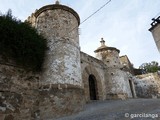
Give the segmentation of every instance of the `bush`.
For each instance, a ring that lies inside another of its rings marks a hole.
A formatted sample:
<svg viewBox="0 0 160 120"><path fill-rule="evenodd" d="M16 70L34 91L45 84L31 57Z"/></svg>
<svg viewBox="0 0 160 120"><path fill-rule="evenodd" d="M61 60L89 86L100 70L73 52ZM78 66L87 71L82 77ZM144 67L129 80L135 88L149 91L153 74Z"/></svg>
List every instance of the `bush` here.
<svg viewBox="0 0 160 120"><path fill-rule="evenodd" d="M18 20L12 16L11 11L10 9L7 13L8 14L2 15L0 17L0 55L4 58L9 60L10 59L14 61L17 65L21 66L25 69L30 69L34 71L41 71L44 60L46 47L47 46L46 39L42 36L37 33L36 29L31 27L29 24L30 23L24 23L19 20Z"/></svg>
<svg viewBox="0 0 160 120"><path fill-rule="evenodd" d="M159 62L153 61L149 63L143 63L140 67L139 65L139 69L142 69L142 71L144 74L148 73L152 73L156 72L160 70L160 67L158 63Z"/></svg>

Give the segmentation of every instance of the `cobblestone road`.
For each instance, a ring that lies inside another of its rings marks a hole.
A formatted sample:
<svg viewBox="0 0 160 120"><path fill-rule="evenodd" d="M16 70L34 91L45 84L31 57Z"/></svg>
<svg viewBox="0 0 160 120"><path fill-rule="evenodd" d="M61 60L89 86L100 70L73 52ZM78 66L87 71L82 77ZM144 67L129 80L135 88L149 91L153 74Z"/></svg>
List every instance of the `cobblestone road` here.
<svg viewBox="0 0 160 120"><path fill-rule="evenodd" d="M130 99L128 100L115 100L99 101L95 101L86 105L85 106L83 111L77 114L70 116L58 119L56 120L160 120L160 99Z"/></svg>

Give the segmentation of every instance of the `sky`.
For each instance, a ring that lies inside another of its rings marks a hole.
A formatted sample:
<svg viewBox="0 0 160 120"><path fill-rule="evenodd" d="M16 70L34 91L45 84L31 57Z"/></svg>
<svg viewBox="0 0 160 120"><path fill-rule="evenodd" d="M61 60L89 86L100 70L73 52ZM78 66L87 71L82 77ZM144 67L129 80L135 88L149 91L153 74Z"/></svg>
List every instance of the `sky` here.
<svg viewBox="0 0 160 120"><path fill-rule="evenodd" d="M100 46L100 41L102 37L106 41L106 45L111 47L115 47L120 50L120 56L127 55L132 64L137 68L143 63L154 61L160 62L160 54L157 48L152 35L148 30L151 26L152 18L160 16L160 0L111 0L111 2L106 6L85 22L79 26L80 30L80 41L81 51L82 51L94 57L95 55L94 51ZM0 0L0 9L1 13L6 13L8 9L11 9L14 16L23 21L37 9L41 8L42 6L55 3L55 0ZM108 1L109 0L60 0L60 4L66 5L74 9L80 16L81 22L87 18Z"/></svg>

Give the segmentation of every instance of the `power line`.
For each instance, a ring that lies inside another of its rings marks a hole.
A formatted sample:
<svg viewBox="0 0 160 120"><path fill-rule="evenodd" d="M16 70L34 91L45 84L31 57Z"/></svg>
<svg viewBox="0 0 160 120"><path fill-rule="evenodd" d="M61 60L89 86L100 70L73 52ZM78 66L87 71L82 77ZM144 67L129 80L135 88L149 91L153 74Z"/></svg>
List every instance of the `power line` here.
<svg viewBox="0 0 160 120"><path fill-rule="evenodd" d="M80 25L84 23L85 22L94 15L98 12L108 4L112 1L110 0L103 5L97 10L93 13L80 23Z"/></svg>
<svg viewBox="0 0 160 120"><path fill-rule="evenodd" d="M108 1L104 4L98 9L85 19L80 23L80 25L87 21L89 19L93 16L103 8L111 2L111 0ZM69 30L69 34L71 32L79 26L74 27L70 32Z"/></svg>

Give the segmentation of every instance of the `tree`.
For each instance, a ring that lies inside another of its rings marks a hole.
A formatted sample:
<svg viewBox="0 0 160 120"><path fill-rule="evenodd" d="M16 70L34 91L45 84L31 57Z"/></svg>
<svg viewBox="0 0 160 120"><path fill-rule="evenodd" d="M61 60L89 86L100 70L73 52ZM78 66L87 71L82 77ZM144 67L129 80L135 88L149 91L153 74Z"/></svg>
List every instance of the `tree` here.
<svg viewBox="0 0 160 120"><path fill-rule="evenodd" d="M28 24L30 23L22 22L14 17L12 15L12 11L10 10L4 15L0 14L0 55L5 61L10 60L14 61L17 65L23 67L23 68L28 70L29 69L33 71L40 71L44 60L45 52L45 51L47 47L46 39L43 36L39 35L35 28L33 28Z"/></svg>
<svg viewBox="0 0 160 120"><path fill-rule="evenodd" d="M153 61L149 63L143 63L140 67L139 65L139 69L142 69L142 73L153 73L158 71L159 69L160 71L160 67L158 63L159 62Z"/></svg>

